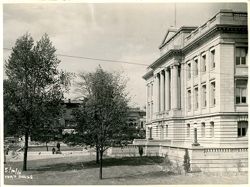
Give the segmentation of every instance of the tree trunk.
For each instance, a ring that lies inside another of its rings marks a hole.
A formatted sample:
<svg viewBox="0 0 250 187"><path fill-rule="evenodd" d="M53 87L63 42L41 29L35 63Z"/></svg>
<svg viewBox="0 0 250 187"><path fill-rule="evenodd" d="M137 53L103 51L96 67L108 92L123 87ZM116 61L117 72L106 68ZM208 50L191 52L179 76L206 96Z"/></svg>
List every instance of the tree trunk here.
<svg viewBox="0 0 250 187"><path fill-rule="evenodd" d="M103 150L101 146L100 155L100 170L99 179L102 179L102 172L103 158Z"/></svg>
<svg viewBox="0 0 250 187"><path fill-rule="evenodd" d="M96 164L99 164L99 151L100 151L98 146L96 146Z"/></svg>
<svg viewBox="0 0 250 187"><path fill-rule="evenodd" d="M46 149L48 152L48 146L46 141Z"/></svg>
<svg viewBox="0 0 250 187"><path fill-rule="evenodd" d="M23 167L23 171L27 171L27 159L28 145L28 138L29 134L27 129L26 131L25 134L25 138L24 153Z"/></svg>

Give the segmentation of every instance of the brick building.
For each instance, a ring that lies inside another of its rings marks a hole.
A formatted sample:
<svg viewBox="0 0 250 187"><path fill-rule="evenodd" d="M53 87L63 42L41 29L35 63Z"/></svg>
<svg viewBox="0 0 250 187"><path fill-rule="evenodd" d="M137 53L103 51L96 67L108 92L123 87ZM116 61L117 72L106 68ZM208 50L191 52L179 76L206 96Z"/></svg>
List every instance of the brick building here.
<svg viewBox="0 0 250 187"><path fill-rule="evenodd" d="M243 148L246 152L248 145L248 100L247 96L248 74L248 44L247 13L243 12L234 12L231 10L222 10L205 23L199 27L192 27L182 26L180 29L170 28L159 48L161 56L147 68L147 72L143 77L146 81L147 88L146 121L146 129L147 145L174 146L193 149L195 143L201 148L226 148ZM194 137L197 131L197 143Z"/></svg>
<svg viewBox="0 0 250 187"><path fill-rule="evenodd" d="M72 112L73 110L78 108L82 101L78 100L73 100L67 99L69 100L64 100L64 111L63 116L60 120L60 124L63 130L63 134L73 132L76 126L76 122L72 114ZM129 108L127 120L127 125L134 126L141 130L145 130L145 126L146 120L145 121L146 112L142 110L139 108L131 108L133 107Z"/></svg>

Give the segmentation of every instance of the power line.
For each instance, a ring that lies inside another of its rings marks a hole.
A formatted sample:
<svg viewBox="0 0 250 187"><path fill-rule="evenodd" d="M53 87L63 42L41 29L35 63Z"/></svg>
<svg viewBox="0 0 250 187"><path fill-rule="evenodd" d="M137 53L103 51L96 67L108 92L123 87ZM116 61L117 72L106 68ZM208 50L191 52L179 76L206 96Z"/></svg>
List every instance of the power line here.
<svg viewBox="0 0 250 187"><path fill-rule="evenodd" d="M93 60L97 61L110 62L122 63L136 65L144 66L148 66L148 64L144 64L135 62L123 61L117 60L105 59L97 58L89 57L79 56L73 55L59 54L55 54L58 56L73 58L80 59ZM11 50L13 49L7 48L2 48L5 50Z"/></svg>
<svg viewBox="0 0 250 187"><path fill-rule="evenodd" d="M64 57L80 59L92 60L106 62L111 62L127 64L133 65L137 65L147 67L150 65L141 63L125 61L116 60L106 59L98 58L88 57L72 55L61 54L57 54L55 55ZM181 70L189 72L190 70L190 72L194 72L205 73L206 71L197 70L191 69L187 69L183 67L182 66ZM226 75L230 75L234 76L234 74L227 73L223 73L215 72L214 70L212 71L208 71L208 73L213 74ZM2 48L5 50L11 50L13 49L7 48ZM158 67L160 68L164 68L166 67L160 66Z"/></svg>

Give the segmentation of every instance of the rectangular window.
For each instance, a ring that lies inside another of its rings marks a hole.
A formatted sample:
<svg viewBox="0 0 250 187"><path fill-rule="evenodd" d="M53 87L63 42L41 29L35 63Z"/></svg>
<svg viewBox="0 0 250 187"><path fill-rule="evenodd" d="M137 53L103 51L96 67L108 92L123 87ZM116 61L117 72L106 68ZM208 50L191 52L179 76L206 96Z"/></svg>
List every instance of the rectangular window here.
<svg viewBox="0 0 250 187"><path fill-rule="evenodd" d="M187 137L190 137L190 124L187 124Z"/></svg>
<svg viewBox="0 0 250 187"><path fill-rule="evenodd" d="M195 59L194 62L194 76L198 76L198 59Z"/></svg>
<svg viewBox="0 0 250 187"><path fill-rule="evenodd" d="M152 139L152 127L150 127L149 130L149 139Z"/></svg>
<svg viewBox="0 0 250 187"><path fill-rule="evenodd" d="M153 84L151 84L151 98L153 95Z"/></svg>
<svg viewBox="0 0 250 187"><path fill-rule="evenodd" d="M246 121L239 121L238 124L238 137L243 137L247 135L248 126L248 122Z"/></svg>
<svg viewBox="0 0 250 187"><path fill-rule="evenodd" d="M191 90L188 90L187 93L188 94L187 98L188 96L187 100L188 104L187 102L188 107L188 111L192 110L191 109Z"/></svg>
<svg viewBox="0 0 250 187"><path fill-rule="evenodd" d="M204 85L206 84L202 85L202 107L206 107L207 103L206 98L207 91L206 90L206 85Z"/></svg>
<svg viewBox="0 0 250 187"><path fill-rule="evenodd" d="M235 92L236 100L236 104L247 104L247 80L245 79L239 79L237 80L236 81L236 92L235 90L236 94Z"/></svg>
<svg viewBox="0 0 250 187"><path fill-rule="evenodd" d="M202 56L201 65L201 72L204 73L206 72L206 55L204 55Z"/></svg>
<svg viewBox="0 0 250 187"><path fill-rule="evenodd" d="M158 137L158 124L156 127L156 137Z"/></svg>
<svg viewBox="0 0 250 187"><path fill-rule="evenodd" d="M211 95L210 100L212 108L213 107L216 105L216 101L215 92L216 94L215 90L216 92L215 87L215 82L211 82L210 84L211 90L210 91Z"/></svg>
<svg viewBox="0 0 250 187"><path fill-rule="evenodd" d="M201 126L201 136L204 137L205 137L205 123L202 123Z"/></svg>
<svg viewBox="0 0 250 187"><path fill-rule="evenodd" d="M195 87L194 92L194 109L197 110L199 105L198 98L198 87Z"/></svg>
<svg viewBox="0 0 250 187"><path fill-rule="evenodd" d="M210 54L211 54L211 69L214 69L215 67L215 50L212 50Z"/></svg>
<svg viewBox="0 0 250 187"><path fill-rule="evenodd" d="M168 137L168 125L166 125L166 137Z"/></svg>
<svg viewBox="0 0 250 187"><path fill-rule="evenodd" d="M153 116L153 103L151 103L151 119Z"/></svg>
<svg viewBox="0 0 250 187"><path fill-rule="evenodd" d="M213 137L214 137L214 122L210 122L210 127L211 127L210 131L211 129L210 133L211 132L210 136Z"/></svg>
<svg viewBox="0 0 250 187"><path fill-rule="evenodd" d="M242 48L236 48L236 65L246 65L246 60L247 52L247 48L246 48L240 47Z"/></svg>
<svg viewBox="0 0 250 187"><path fill-rule="evenodd" d="M191 78L191 63L188 63L187 66L187 79L190 80Z"/></svg>

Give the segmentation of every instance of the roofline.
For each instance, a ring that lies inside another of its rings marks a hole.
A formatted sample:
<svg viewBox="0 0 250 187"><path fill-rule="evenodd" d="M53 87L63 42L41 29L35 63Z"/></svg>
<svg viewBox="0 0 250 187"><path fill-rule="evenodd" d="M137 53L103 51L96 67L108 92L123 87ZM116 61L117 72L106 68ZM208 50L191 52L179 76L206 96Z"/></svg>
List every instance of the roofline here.
<svg viewBox="0 0 250 187"><path fill-rule="evenodd" d="M177 28L172 28L170 27L167 31L165 35L163 40L162 40L161 44L162 46L165 42L167 36L171 29L173 33L174 30L175 34L178 30Z"/></svg>
<svg viewBox="0 0 250 187"><path fill-rule="evenodd" d="M170 58L174 55L172 54L179 54L183 53L181 51L181 49L172 49L170 50L159 58L154 62L150 65L149 64L149 68L153 68L152 69L163 62L165 60L168 58Z"/></svg>
<svg viewBox="0 0 250 187"><path fill-rule="evenodd" d="M201 25L199 26L194 30L193 31L193 32L192 32L187 36L185 37L187 38L191 35L193 35L191 34L200 28L204 25L205 25L209 22L215 18L216 18L217 15L221 13L235 13L246 14L246 15L249 13L242 11L234 11L230 9L222 9L218 12L212 17Z"/></svg>
<svg viewBox="0 0 250 187"><path fill-rule="evenodd" d="M183 26L179 28L174 35L165 42L164 42L166 37L168 33L168 31L166 34L162 43L159 47L159 49L163 48L168 42L169 44L169 40L170 41L177 36L180 32L186 30L184 31L190 30L194 30L198 28L197 26Z"/></svg>
<svg viewBox="0 0 250 187"><path fill-rule="evenodd" d="M247 29L248 29L247 25L238 25L222 24L216 24L204 33L196 38L192 41L183 47L181 50L183 54L187 53L189 49L190 49L195 45L205 38L207 38L215 33L216 33L216 31L228 28L231 29L241 29L247 33Z"/></svg>
<svg viewBox="0 0 250 187"><path fill-rule="evenodd" d="M141 77L146 80L150 77L153 76L153 70L151 70L153 69L149 70L146 74Z"/></svg>
<svg viewBox="0 0 250 187"><path fill-rule="evenodd" d="M187 52L190 48L196 44L205 37L207 37L215 33L218 29L229 28L236 29L240 29L247 30L247 25L234 25L222 24L218 24L216 25L215 25L197 38L193 40L193 41L182 48L180 49L171 49L168 51L163 55L156 60L150 65L149 64L148 68L152 68L152 70L144 75L143 78L146 79L149 75L153 69L159 65L167 59L172 57L174 54L178 54L181 55Z"/></svg>

